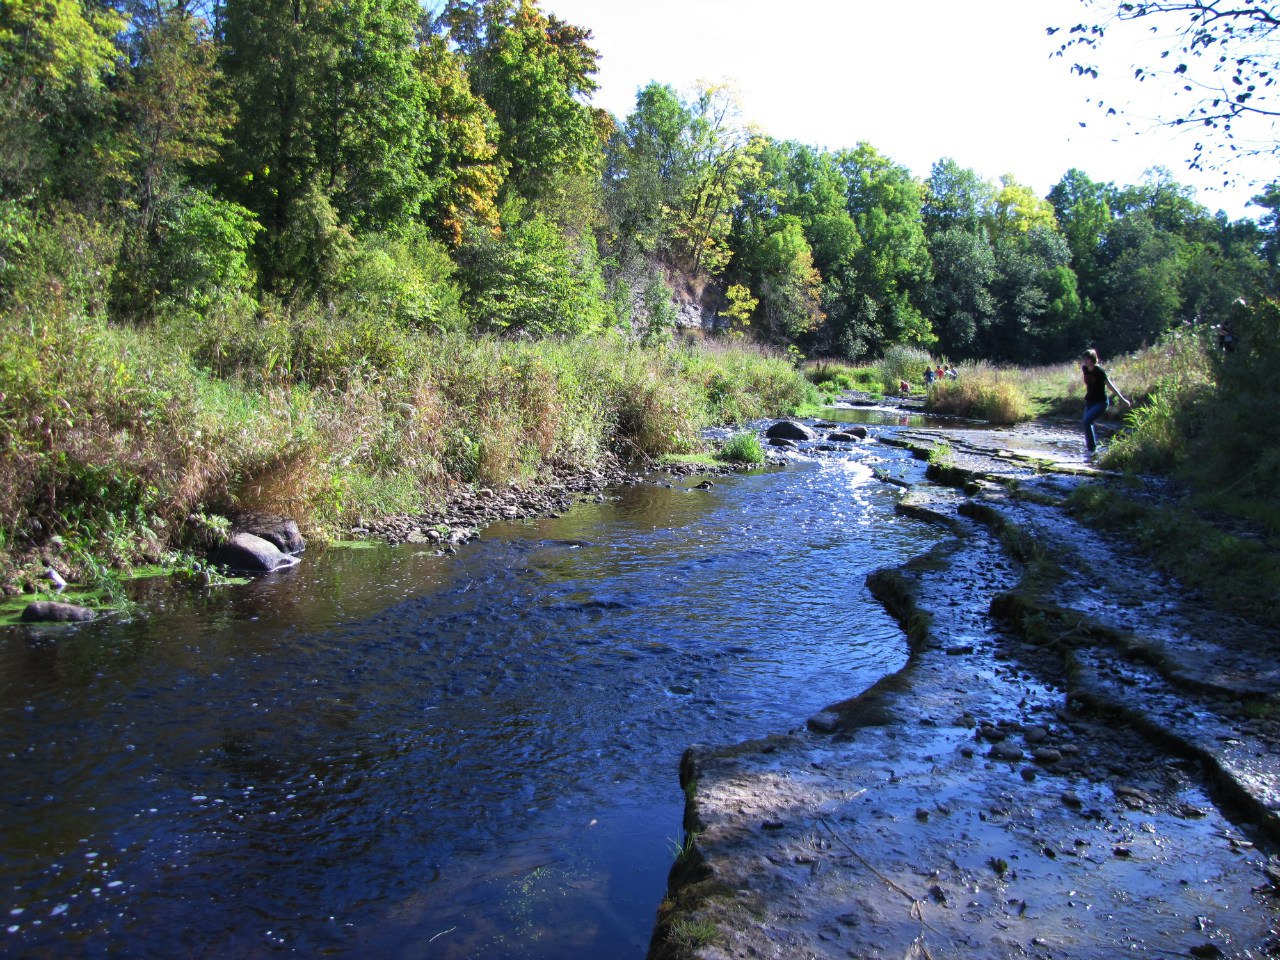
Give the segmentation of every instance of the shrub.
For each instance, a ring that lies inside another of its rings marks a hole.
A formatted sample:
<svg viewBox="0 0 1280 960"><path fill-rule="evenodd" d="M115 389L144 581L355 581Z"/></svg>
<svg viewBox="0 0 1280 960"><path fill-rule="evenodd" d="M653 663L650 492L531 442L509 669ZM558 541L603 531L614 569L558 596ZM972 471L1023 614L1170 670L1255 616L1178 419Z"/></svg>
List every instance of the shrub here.
<svg viewBox="0 0 1280 960"><path fill-rule="evenodd" d="M925 407L932 412L980 419L999 424L1013 424L1033 417L1033 408L1028 398L1014 379L990 367L968 365L955 381L945 380L936 383L930 388Z"/></svg>
<svg viewBox="0 0 1280 960"><path fill-rule="evenodd" d="M219 200L202 190L189 189L167 200L160 211L161 241L154 258L155 279L162 293L162 302L204 312L213 307L249 297L255 278L248 264L248 252L261 228L254 214L237 204Z"/></svg>
<svg viewBox="0 0 1280 960"><path fill-rule="evenodd" d="M882 393L894 395L898 394L898 385L901 379L913 384L922 384L924 370L932 365L932 359L926 351L915 347L898 345L888 348L877 365Z"/></svg>
<svg viewBox="0 0 1280 960"><path fill-rule="evenodd" d="M484 232L472 236L461 252L463 277L469 289L472 319L479 329L491 332L523 332L536 336L597 332L609 327L614 315L607 293L594 240L588 234L573 240L563 235L553 224L536 217L516 224L500 237Z"/></svg>
<svg viewBox="0 0 1280 960"><path fill-rule="evenodd" d="M344 313L367 313L391 317L399 327L438 333L462 330L465 324L461 303L461 294L454 277L456 268L444 246L430 237L422 227L409 229L398 235L375 234L361 238L343 265L338 278L337 309Z"/></svg>
<svg viewBox="0 0 1280 960"><path fill-rule="evenodd" d="M758 464L766 462L764 450L756 434L751 432L741 432L730 437L715 455L716 459L731 463Z"/></svg>

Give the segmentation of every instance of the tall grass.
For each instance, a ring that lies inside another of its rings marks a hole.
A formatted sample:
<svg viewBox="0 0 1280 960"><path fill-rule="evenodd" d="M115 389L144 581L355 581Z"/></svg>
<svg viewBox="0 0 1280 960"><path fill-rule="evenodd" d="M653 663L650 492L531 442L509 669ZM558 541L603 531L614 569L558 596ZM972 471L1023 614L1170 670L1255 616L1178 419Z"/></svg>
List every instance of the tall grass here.
<svg viewBox="0 0 1280 960"><path fill-rule="evenodd" d="M982 363L968 363L958 368L958 377L954 380L944 379L931 385L926 400L926 409L938 413L980 419L999 424L1012 424L1030 419L1034 414L1034 408L1014 373Z"/></svg>
<svg viewBox="0 0 1280 960"><path fill-rule="evenodd" d="M877 365L865 366L854 366L828 360L817 360L804 366L804 375L814 386L826 395L831 396L855 390L870 393L881 394L886 392L881 372Z"/></svg>
<svg viewBox="0 0 1280 960"><path fill-rule="evenodd" d="M905 381L918 389L923 384L923 376L925 369L934 367L933 358L923 349L907 346L890 346L876 366L880 379L882 394L897 395L900 381Z"/></svg>
<svg viewBox="0 0 1280 960"><path fill-rule="evenodd" d="M1209 352L1202 337L1193 333L1177 332L1156 346L1118 357L1100 359L1110 378L1136 407L1154 394L1166 388L1172 379L1181 388L1209 382L1212 378ZM1026 368L1013 368L1005 372L1034 403L1040 413L1079 415L1083 408L1084 387L1080 369L1082 361L1079 357L1058 364Z"/></svg>
<svg viewBox="0 0 1280 960"><path fill-rule="evenodd" d="M317 532L338 527L359 516L418 510L460 484L527 484L556 467L590 467L608 455L645 456L695 449L704 426L790 412L808 397L811 388L787 360L758 351L712 347L648 348L616 335L567 340L517 341L422 333L393 325L381 328L377 357L337 329L329 347L339 352L321 364L309 353L305 370L274 360L276 347L300 335L295 327L264 337L253 332L279 320L268 315L223 319L234 351L212 358L207 333L188 336L171 325L120 329L85 311L66 310L38 324L6 314L0 324L0 579L12 576L14 564L59 536L86 556L104 555L116 566L162 558L171 549L196 545L208 532L207 515L251 508L289 513Z"/></svg>

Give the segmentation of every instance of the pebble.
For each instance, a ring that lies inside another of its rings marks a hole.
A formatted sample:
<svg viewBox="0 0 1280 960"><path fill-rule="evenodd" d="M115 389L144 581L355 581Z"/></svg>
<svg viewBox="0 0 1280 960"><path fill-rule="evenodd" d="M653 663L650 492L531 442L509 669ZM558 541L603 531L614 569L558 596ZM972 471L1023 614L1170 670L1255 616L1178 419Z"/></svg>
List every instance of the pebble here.
<svg viewBox="0 0 1280 960"><path fill-rule="evenodd" d="M1068 789L1061 794L1061 801L1069 808L1079 810L1082 806L1082 800L1076 792Z"/></svg>

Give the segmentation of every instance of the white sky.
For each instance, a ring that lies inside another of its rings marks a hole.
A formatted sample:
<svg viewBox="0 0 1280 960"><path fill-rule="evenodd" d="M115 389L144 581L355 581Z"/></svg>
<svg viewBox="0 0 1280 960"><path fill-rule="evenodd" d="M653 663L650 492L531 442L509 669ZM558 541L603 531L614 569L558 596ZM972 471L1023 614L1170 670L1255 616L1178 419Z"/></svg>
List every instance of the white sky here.
<svg viewBox="0 0 1280 960"><path fill-rule="evenodd" d="M1079 0L687 0L542 0L541 7L569 22L591 29L602 58L594 103L621 118L632 112L636 90L655 79L686 93L695 81L736 80L746 116L773 136L837 150L864 140L922 177L945 155L993 180L1008 172L1043 195L1073 165L1097 181L1139 183L1147 167L1166 166L1179 182L1198 188L1197 199L1212 210L1224 209L1233 218L1259 215L1246 201L1261 190L1247 183L1221 190L1223 174L1187 170L1193 137L1156 127L1139 117L1155 115L1151 105L1130 111L1125 118L1107 117L1086 98L1100 97L1117 106L1137 95L1164 94L1149 81L1142 87L1133 82L1131 65L1142 51L1116 32L1109 34L1102 80L1081 79L1070 72L1071 59L1049 57L1062 40L1045 34L1047 26L1069 26L1089 16ZM1268 181L1279 174L1273 161L1255 163L1252 175Z"/></svg>

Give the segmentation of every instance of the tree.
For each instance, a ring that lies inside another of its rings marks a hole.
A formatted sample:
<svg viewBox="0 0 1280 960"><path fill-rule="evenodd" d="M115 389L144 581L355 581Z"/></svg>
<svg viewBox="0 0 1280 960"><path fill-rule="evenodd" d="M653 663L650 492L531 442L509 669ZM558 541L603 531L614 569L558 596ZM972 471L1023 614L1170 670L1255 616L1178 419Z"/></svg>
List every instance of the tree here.
<svg viewBox="0 0 1280 960"><path fill-rule="evenodd" d="M770 339L777 344L789 344L799 335L813 330L823 318L820 299L822 277L814 267L812 252L799 221L793 216L783 216L764 240L758 255L761 272L759 283L761 306Z"/></svg>
<svg viewBox="0 0 1280 960"><path fill-rule="evenodd" d="M81 0L6 0L0 4L0 193L21 197L49 187L51 180L71 180L80 164L94 165L103 142L104 105L109 96L108 81L117 69L117 51L112 41L126 22L118 13Z"/></svg>
<svg viewBox="0 0 1280 960"><path fill-rule="evenodd" d="M691 171L675 215L676 245L687 270L695 275L704 270L714 276L723 270L732 255L726 241L732 226L733 210L740 186L752 175L757 163L750 148L751 137L742 120L740 104L736 91L724 84L701 85L688 109L692 117L689 133Z"/></svg>
<svg viewBox="0 0 1280 960"><path fill-rule="evenodd" d="M1050 191L1048 198L1054 209L1057 221L1071 249L1072 262L1076 272L1086 286L1092 285L1099 272L1099 249L1112 218L1111 199L1115 187L1094 182L1082 171L1072 167Z"/></svg>
<svg viewBox="0 0 1280 960"><path fill-rule="evenodd" d="M127 47L132 66L118 96L126 126L120 139L126 186L125 231L114 287L114 310L131 319L148 319L154 313L155 299L165 286L162 241L161 211L167 206L170 223L188 223L190 210L223 210L206 196L179 199L196 171L216 161L234 116L226 96L216 64L216 52L206 24L186 10L186 0L155 0L132 11Z"/></svg>
<svg viewBox="0 0 1280 960"><path fill-rule="evenodd" d="M1262 253L1271 271L1271 292L1276 293L1277 271L1280 267L1280 181L1273 181L1260 194L1253 197L1251 203L1267 211L1258 220L1258 224L1265 232L1265 238L1262 245Z"/></svg>
<svg viewBox="0 0 1280 960"><path fill-rule="evenodd" d="M693 171L693 115L671 86L651 83L637 93L635 108L610 138L605 167L606 197L610 245L624 266L645 255L658 254L669 257L674 254L675 216L682 203Z"/></svg>
<svg viewBox="0 0 1280 960"><path fill-rule="evenodd" d="M962 167L952 158L944 158L934 163L926 183L926 190L922 211L927 231L933 234L954 226L970 230L976 229L988 214L996 191L994 185L980 176L976 171Z"/></svg>
<svg viewBox="0 0 1280 960"><path fill-rule="evenodd" d="M540 336L598 331L612 320L594 240L589 234L576 239L566 238L557 226L537 216L518 222L498 236L485 231L476 236L459 251L462 279L470 291L469 303L474 324L483 331Z"/></svg>
<svg viewBox="0 0 1280 960"><path fill-rule="evenodd" d="M997 305L991 289L996 276L995 254L984 229L970 230L960 226L949 226L929 238L933 267L933 281L929 286L924 299L943 351L955 356L977 356L979 341L996 312Z"/></svg>
<svg viewBox="0 0 1280 960"><path fill-rule="evenodd" d="M318 270L306 264L333 259L317 250L284 250L287 239L309 242L319 236L335 237L352 226L376 231L396 227L418 213L426 195L421 160L423 110L421 77L416 60L416 28L420 11L414 0L227 0L221 14L223 49L222 64L240 113L228 148L229 185L260 219L264 229L264 279L268 287L290 294L325 280ZM282 272L285 262L305 271L301 277ZM324 225L331 215L336 218L337 233Z"/></svg>
<svg viewBox="0 0 1280 960"><path fill-rule="evenodd" d="M593 79L599 55L590 45L591 32L543 13L533 0L450 0L443 14L453 40L466 55L474 91L492 108L499 128L498 155L509 170L505 191L527 200L548 199L565 178L597 174L603 143L601 117L583 101L597 88Z"/></svg>
<svg viewBox="0 0 1280 960"><path fill-rule="evenodd" d="M931 276L932 266L922 216L925 189L907 168L894 162L863 141L853 151L843 151L835 158L847 182L846 209L855 227L859 241L851 263L855 279L851 293L865 316L869 309L877 319L861 349L849 354L855 357L871 347L882 349L891 343L929 344L934 338L930 325L913 300ZM847 334L843 339L853 346Z"/></svg>
<svg viewBox="0 0 1280 960"><path fill-rule="evenodd" d="M419 146L420 173L424 179L422 215L435 233L456 247L461 243L469 224L496 230L499 224L498 199L506 168L497 155L497 121L488 106L472 92L461 57L447 48L442 38L430 36L419 48L416 59L422 98L422 131Z"/></svg>
<svg viewBox="0 0 1280 960"><path fill-rule="evenodd" d="M1179 105L1160 120L1171 127L1187 126L1200 131L1189 158L1191 168L1220 167L1234 154L1276 154L1280 149L1274 125L1280 109L1274 97L1280 70L1280 4L1264 0L1085 0L1087 8L1100 14L1094 21L1071 26L1056 55L1092 56L1109 35L1131 25L1145 27L1164 41L1156 63L1135 65L1134 76L1140 82L1151 80L1172 90ZM1086 58L1073 63L1074 73L1097 78L1100 67ZM1117 109L1099 100L1097 105L1113 115ZM1052 36L1064 28L1052 27L1047 30Z"/></svg>

